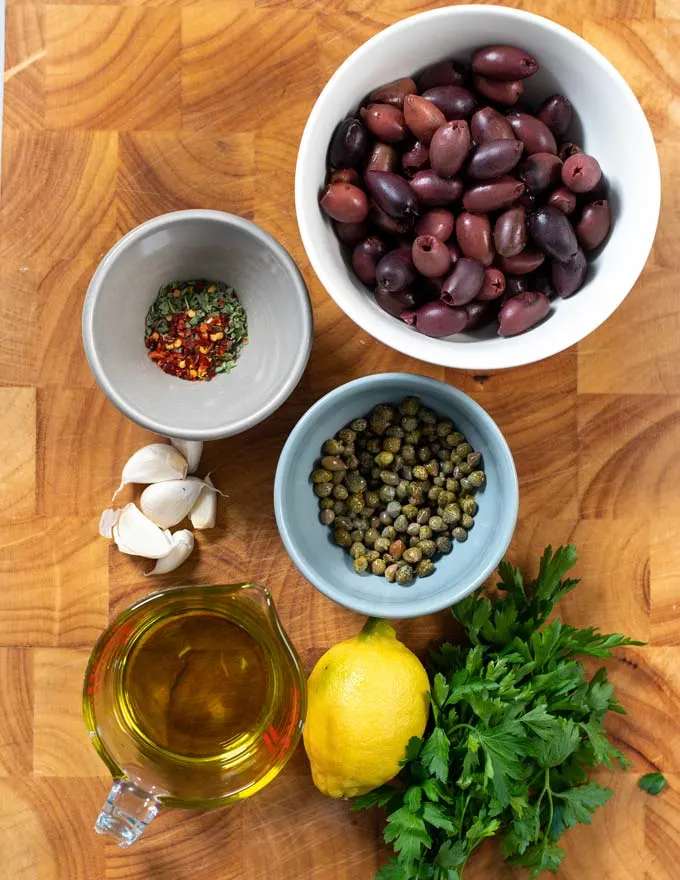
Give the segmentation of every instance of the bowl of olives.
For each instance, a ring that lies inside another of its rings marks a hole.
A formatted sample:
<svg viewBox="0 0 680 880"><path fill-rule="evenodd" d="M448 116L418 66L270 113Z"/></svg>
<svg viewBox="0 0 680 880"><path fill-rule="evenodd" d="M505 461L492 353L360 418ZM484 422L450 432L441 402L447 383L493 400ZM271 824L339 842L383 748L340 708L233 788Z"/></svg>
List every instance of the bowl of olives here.
<svg viewBox="0 0 680 880"><path fill-rule="evenodd" d="M630 292L645 264L656 232L660 201L659 164L651 129L635 96L620 74L596 49L569 30L545 18L507 7L478 5L439 8L406 19L378 33L349 56L327 83L310 114L299 148L295 186L297 219L306 253L323 286L348 316L367 332L404 354L443 366L481 370L505 368L537 361L570 347L602 324Z"/></svg>

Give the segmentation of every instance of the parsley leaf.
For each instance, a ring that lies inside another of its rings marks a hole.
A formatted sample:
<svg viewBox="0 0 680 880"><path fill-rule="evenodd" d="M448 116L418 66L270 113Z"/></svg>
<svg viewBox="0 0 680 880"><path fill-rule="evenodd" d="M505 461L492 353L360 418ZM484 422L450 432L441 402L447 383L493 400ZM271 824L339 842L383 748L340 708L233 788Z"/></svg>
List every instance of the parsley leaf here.
<svg viewBox="0 0 680 880"><path fill-rule="evenodd" d="M643 775L638 781L638 785L640 789L650 794L655 796L661 793L667 786L667 782L663 774L657 772L653 772Z"/></svg>

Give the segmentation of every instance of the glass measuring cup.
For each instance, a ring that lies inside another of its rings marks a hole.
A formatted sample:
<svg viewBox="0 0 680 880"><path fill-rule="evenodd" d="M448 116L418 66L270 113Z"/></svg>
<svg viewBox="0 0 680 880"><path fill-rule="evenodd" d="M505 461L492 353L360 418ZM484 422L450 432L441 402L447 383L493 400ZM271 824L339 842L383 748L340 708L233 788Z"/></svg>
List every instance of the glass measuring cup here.
<svg viewBox="0 0 680 880"><path fill-rule="evenodd" d="M257 584L173 588L153 594L127 608L102 634L94 648L86 671L83 698L84 719L93 745L113 775L114 783L94 828L124 847L133 844L162 807L216 808L250 796L268 784L285 766L300 738L306 707L306 680L298 656L282 628L269 591ZM243 698L242 706L233 698L235 694Z"/></svg>

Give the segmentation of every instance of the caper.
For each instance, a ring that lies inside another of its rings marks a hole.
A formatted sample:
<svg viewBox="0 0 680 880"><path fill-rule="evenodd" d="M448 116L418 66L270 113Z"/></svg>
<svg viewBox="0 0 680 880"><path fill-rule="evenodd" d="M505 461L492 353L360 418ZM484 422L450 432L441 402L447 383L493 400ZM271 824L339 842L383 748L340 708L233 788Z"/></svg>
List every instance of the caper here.
<svg viewBox="0 0 680 880"><path fill-rule="evenodd" d="M460 464L462 460L460 456L456 454L454 449L451 453L449 459L454 467L454 471L456 465Z"/></svg>
<svg viewBox="0 0 680 880"><path fill-rule="evenodd" d="M364 501L363 496L360 492L359 494L354 494L349 497L346 503L347 503L348 510L352 513L357 514L363 510L364 506Z"/></svg>
<svg viewBox="0 0 680 880"><path fill-rule="evenodd" d="M322 448L322 452L326 455L336 456L342 454L344 450L344 446L343 443L336 439L330 438L323 443Z"/></svg>
<svg viewBox="0 0 680 880"><path fill-rule="evenodd" d="M396 472L399 472L403 466L404 462L403 463L403 458L398 452L394 457L392 464L390 465L390 469Z"/></svg>
<svg viewBox="0 0 680 880"><path fill-rule="evenodd" d="M442 517L444 523L448 525L454 525L461 521L461 509L458 504L453 503L446 506L444 509Z"/></svg>
<svg viewBox="0 0 680 880"><path fill-rule="evenodd" d="M418 458L424 465L430 461L432 457L432 452L429 446L422 446L418 448L417 454ZM426 474L429 475L429 473L426 468ZM426 480L427 477L421 478Z"/></svg>
<svg viewBox="0 0 680 880"><path fill-rule="evenodd" d="M416 517L416 523L420 526L427 524L431 516L431 510L429 507L425 507L418 510Z"/></svg>
<svg viewBox="0 0 680 880"><path fill-rule="evenodd" d="M381 443L380 439L375 437L371 437L368 441L366 446L366 450L373 455L378 454L381 450Z"/></svg>
<svg viewBox="0 0 680 880"><path fill-rule="evenodd" d="M412 433L418 430L419 425L416 416L404 416L401 420L401 426L405 433L406 434Z"/></svg>
<svg viewBox="0 0 680 880"><path fill-rule="evenodd" d="M396 488L396 497L402 502L409 498L409 491L408 482L402 478Z"/></svg>
<svg viewBox="0 0 680 880"><path fill-rule="evenodd" d="M373 460L373 456L368 452L364 450L360 453L359 458L359 465L362 471L367 471L371 469L374 463Z"/></svg>
<svg viewBox="0 0 680 880"><path fill-rule="evenodd" d="M432 459L427 461L425 465L426 470L429 476L436 478L439 474L439 463L436 459Z"/></svg>
<svg viewBox="0 0 680 880"><path fill-rule="evenodd" d="M409 547L411 548L416 547L419 543L419 537L414 535L409 537Z"/></svg>
<svg viewBox="0 0 680 880"><path fill-rule="evenodd" d="M432 486L428 491L427 496L429 501L433 503L438 503L440 497L443 491L442 487L438 486Z"/></svg>
<svg viewBox="0 0 680 880"><path fill-rule="evenodd" d="M383 451L394 454L399 453L402 443L401 439L394 437L389 436L382 440L382 445Z"/></svg>
<svg viewBox="0 0 680 880"><path fill-rule="evenodd" d="M405 463L413 463L416 459L416 451L414 446L410 443L406 443L402 445L402 446L400 451Z"/></svg>
<svg viewBox="0 0 680 880"><path fill-rule="evenodd" d="M436 433L438 437L442 438L446 438L454 429L453 423L449 420L444 419L444 420L438 422L436 426Z"/></svg>
<svg viewBox="0 0 680 880"><path fill-rule="evenodd" d="M460 506L463 511L467 514L474 518L478 510L478 506L474 499L470 496L465 496L460 499Z"/></svg>
<svg viewBox="0 0 680 880"><path fill-rule="evenodd" d="M324 456L321 460L321 467L330 472L342 471L347 469L347 465L343 460L336 456Z"/></svg>
<svg viewBox="0 0 680 880"><path fill-rule="evenodd" d="M456 447L465 440L464 435L457 431L455 431L446 436L446 443L450 446L455 448Z"/></svg>
<svg viewBox="0 0 680 880"><path fill-rule="evenodd" d="M404 435L404 430L400 426L396 425L391 425L385 432L386 437L394 438L402 440Z"/></svg>
<svg viewBox="0 0 680 880"><path fill-rule="evenodd" d="M395 581L399 566L397 563L393 563L386 566L385 572L385 577L387 581L391 583Z"/></svg>
<svg viewBox="0 0 680 880"><path fill-rule="evenodd" d="M460 525L466 530L471 529L474 525L474 521L473 517L466 513L461 516Z"/></svg>
<svg viewBox="0 0 680 880"><path fill-rule="evenodd" d="M373 433L379 436L379 437L383 435L389 426L390 423L375 416L372 416L370 420L370 428Z"/></svg>
<svg viewBox="0 0 680 880"><path fill-rule="evenodd" d="M354 454L355 452L355 441L349 441L344 444L345 451L343 455Z"/></svg>
<svg viewBox="0 0 680 880"><path fill-rule="evenodd" d="M372 574L380 576L384 575L386 568L386 563L381 559L379 558L374 560L371 564L371 570Z"/></svg>
<svg viewBox="0 0 680 880"><path fill-rule="evenodd" d="M374 548L377 552L381 553L388 553L390 545L390 541L385 537L379 536L376 540L374 544Z"/></svg>
<svg viewBox="0 0 680 880"><path fill-rule="evenodd" d="M485 472L481 470L477 470L470 473L468 478L473 487L477 488L481 488L485 484L486 480Z"/></svg>
<svg viewBox="0 0 680 880"><path fill-rule="evenodd" d="M466 441L465 442L459 443L456 447L456 453L463 458L464 458L470 453L474 451L471 445Z"/></svg>
<svg viewBox="0 0 680 880"><path fill-rule="evenodd" d="M409 397L405 397L401 402L399 406L399 411L405 416L416 416L421 406L421 402L419 398L415 396L411 396Z"/></svg>
<svg viewBox="0 0 680 880"><path fill-rule="evenodd" d="M314 484L321 484L329 482L332 480L333 475L330 470L324 468L320 468L313 471L311 475L311 479Z"/></svg>
<svg viewBox="0 0 680 880"><path fill-rule="evenodd" d="M385 509L387 513L390 517L394 518L398 517L401 512L402 505L397 501L392 501L387 504Z"/></svg>
<svg viewBox="0 0 680 880"><path fill-rule="evenodd" d="M360 433L366 431L368 424L367 420L364 418L355 418L350 424L350 429L357 433Z"/></svg>
<svg viewBox="0 0 680 880"><path fill-rule="evenodd" d="M470 466L464 462L458 463L454 468L453 474L454 478L459 479L470 474L472 470Z"/></svg>
<svg viewBox="0 0 680 880"><path fill-rule="evenodd" d="M408 526L406 530L407 535L411 536L415 536L419 535L420 526L417 522L411 522Z"/></svg>
<svg viewBox="0 0 680 880"><path fill-rule="evenodd" d="M350 428L346 427L337 432L337 438L343 442L343 443L354 442L356 438L356 433Z"/></svg>
<svg viewBox="0 0 680 880"><path fill-rule="evenodd" d="M393 519L386 511L382 511L379 515L380 523L384 526L392 525Z"/></svg>
<svg viewBox="0 0 680 880"><path fill-rule="evenodd" d="M382 554L382 558L383 560L388 566L396 562L395 558L388 552Z"/></svg>
<svg viewBox="0 0 680 880"><path fill-rule="evenodd" d="M348 548L352 545L352 540L349 532L345 528L335 529L334 535L334 539L336 543L340 546Z"/></svg>
<svg viewBox="0 0 680 880"><path fill-rule="evenodd" d="M431 560L427 558L420 560L417 565L415 571L416 576L421 577L426 577L432 573L435 569L435 567Z"/></svg>
<svg viewBox="0 0 680 880"><path fill-rule="evenodd" d="M332 509L334 504L334 500L331 496L327 498L319 499L318 502L319 509L322 510Z"/></svg>
<svg viewBox="0 0 680 880"><path fill-rule="evenodd" d="M343 483L346 475L346 471L340 471L333 473L332 481L331 481L333 485L339 485Z"/></svg>
<svg viewBox="0 0 680 880"><path fill-rule="evenodd" d="M460 484L461 490L468 493L472 493L476 491L475 487L473 485L467 477L460 477Z"/></svg>
<svg viewBox="0 0 680 880"><path fill-rule="evenodd" d="M429 475L427 470L424 465L417 465L412 468L414 480L427 480Z"/></svg>
<svg viewBox="0 0 680 880"><path fill-rule="evenodd" d="M381 473L381 469L374 465L370 468L369 475L370 479L374 484L379 485L381 484L380 477Z"/></svg>
<svg viewBox="0 0 680 880"><path fill-rule="evenodd" d="M462 543L466 541L468 537L467 531L461 526L456 526L452 531L452 537L457 541Z"/></svg>
<svg viewBox="0 0 680 880"><path fill-rule="evenodd" d="M396 575L396 582L401 586L405 586L411 583L413 579L413 569L411 565L407 564L399 565Z"/></svg>
<svg viewBox="0 0 680 880"><path fill-rule="evenodd" d="M364 534L362 530L358 529L353 529L350 533L350 537L353 543L356 542L363 542L363 538Z"/></svg>
<svg viewBox="0 0 680 880"><path fill-rule="evenodd" d="M344 501L338 501L336 500L333 504L332 508L337 517L340 516L344 516L347 512L347 503Z"/></svg>
<svg viewBox="0 0 680 880"><path fill-rule="evenodd" d="M382 529L381 536L391 541L395 539L397 533L393 526L387 526Z"/></svg>
<svg viewBox="0 0 680 880"><path fill-rule="evenodd" d="M400 475L404 481L409 482L413 481L412 467L409 465L404 465L400 470Z"/></svg>
<svg viewBox="0 0 680 880"><path fill-rule="evenodd" d="M384 485L380 487L378 494L381 500L386 503L395 499L396 493L394 486Z"/></svg>
<svg viewBox="0 0 680 880"><path fill-rule="evenodd" d="M434 486L439 488L443 488L445 484L445 478L442 474L432 478L432 482Z"/></svg>
<svg viewBox="0 0 680 880"><path fill-rule="evenodd" d="M431 517L429 521L429 525L433 532L442 532L446 530L446 524L441 516L436 515Z"/></svg>
<svg viewBox="0 0 680 880"><path fill-rule="evenodd" d="M371 527L367 529L364 535L364 543L369 547L373 547L375 543L380 537L380 535L376 528Z"/></svg>
<svg viewBox="0 0 680 880"><path fill-rule="evenodd" d="M454 466L452 462L448 460L441 462L440 467L440 475L443 475L447 477L451 475L453 471Z"/></svg>
<svg viewBox="0 0 680 880"><path fill-rule="evenodd" d="M482 457L480 452L474 451L469 453L466 459L467 463L474 469L478 467L481 462Z"/></svg>
<svg viewBox="0 0 680 880"><path fill-rule="evenodd" d="M445 507L454 502L457 497L455 493L444 490L439 495L437 500L439 505Z"/></svg>
<svg viewBox="0 0 680 880"><path fill-rule="evenodd" d="M419 526L419 536L420 540L426 540L432 538L433 533L431 527L426 524Z"/></svg>
<svg viewBox="0 0 680 880"><path fill-rule="evenodd" d="M379 531L381 526L380 518L375 515L370 518L370 528L374 529Z"/></svg>
<svg viewBox="0 0 680 880"><path fill-rule="evenodd" d="M352 557L354 559L365 554L366 552L366 546L359 541L355 541L350 548L350 554Z"/></svg>
<svg viewBox="0 0 680 880"><path fill-rule="evenodd" d="M437 417L435 413L430 409L426 407L421 406L418 411L417 415L421 422L428 424L435 425L437 422Z"/></svg>
<svg viewBox="0 0 680 880"><path fill-rule="evenodd" d="M367 571L368 567L368 559L364 556L359 556L354 559L354 570L358 573L363 573Z"/></svg>
<svg viewBox="0 0 680 880"><path fill-rule="evenodd" d="M402 506L402 513L410 522L416 519L418 512L418 507L410 503Z"/></svg>
<svg viewBox="0 0 680 880"><path fill-rule="evenodd" d="M394 524L394 529L399 533L405 532L408 526L408 520L406 516L402 513L395 519Z"/></svg>
<svg viewBox="0 0 680 880"><path fill-rule="evenodd" d="M434 540L428 539L424 539L419 541L418 546L423 556L428 558L434 555L437 551L437 546Z"/></svg>
<svg viewBox="0 0 680 880"><path fill-rule="evenodd" d="M417 446L420 441L421 436L421 432L418 430L413 430L415 431L406 432L404 436L404 440L405 442L414 446Z"/></svg>
<svg viewBox="0 0 680 880"><path fill-rule="evenodd" d="M410 492L409 503L418 506L423 504L425 497L425 493L421 487L417 483L413 482L410 485Z"/></svg>
<svg viewBox="0 0 680 880"><path fill-rule="evenodd" d="M402 557L406 562L414 564L419 562L422 557L422 550L417 546L412 546L403 553Z"/></svg>
<svg viewBox="0 0 680 880"><path fill-rule="evenodd" d="M449 462L449 456L450 452L448 448L441 448L441 447L437 450L432 449L435 453L437 459L440 463L440 471L441 469L441 465L446 462ZM434 447L434 444L431 445Z"/></svg>
<svg viewBox="0 0 680 880"><path fill-rule="evenodd" d="M348 470L356 471L359 465L359 461L356 455L352 454L346 454L344 459Z"/></svg>
<svg viewBox="0 0 680 880"><path fill-rule="evenodd" d="M448 536L444 535L440 535L435 541L438 552L445 554L449 553L452 547L452 541Z"/></svg>
<svg viewBox="0 0 680 880"><path fill-rule="evenodd" d="M349 491L354 494L362 492L366 489L367 484L365 479L357 472L349 472L346 477L345 483Z"/></svg>
<svg viewBox="0 0 680 880"><path fill-rule="evenodd" d="M326 525L330 525L335 520L335 516L334 512L330 509L325 509L320 512L319 518L322 524Z"/></svg>
<svg viewBox="0 0 680 880"><path fill-rule="evenodd" d="M388 468L392 464L394 457L394 453L387 451L382 451L375 456L375 463L381 468Z"/></svg>
<svg viewBox="0 0 680 880"><path fill-rule="evenodd" d="M348 498L349 494L348 490L346 486L341 484L333 486L332 492L333 496L336 500L345 500Z"/></svg>
<svg viewBox="0 0 680 880"><path fill-rule="evenodd" d="M352 519L346 516L338 515L336 511L333 512L336 512L335 528L337 529L341 528L350 531L352 528Z"/></svg>
<svg viewBox="0 0 680 880"><path fill-rule="evenodd" d="M374 550L369 550L364 554L369 564L379 559L380 558L380 554Z"/></svg>
<svg viewBox="0 0 680 880"><path fill-rule="evenodd" d="M326 482L324 483L318 483L314 485L313 490L316 496L320 498L325 498L330 496L332 492L333 488L331 483Z"/></svg>
<svg viewBox="0 0 680 880"><path fill-rule="evenodd" d="M380 504L380 499L378 493L374 491L369 491L365 493L365 502L366 506L376 509Z"/></svg>
<svg viewBox="0 0 680 880"><path fill-rule="evenodd" d="M406 548L404 542L400 539L394 540L390 546L389 552L392 557L397 560L400 559L403 553Z"/></svg>
<svg viewBox="0 0 680 880"><path fill-rule="evenodd" d="M400 480L397 474L386 470L380 471L380 478L383 483L388 486L395 487L399 484Z"/></svg>

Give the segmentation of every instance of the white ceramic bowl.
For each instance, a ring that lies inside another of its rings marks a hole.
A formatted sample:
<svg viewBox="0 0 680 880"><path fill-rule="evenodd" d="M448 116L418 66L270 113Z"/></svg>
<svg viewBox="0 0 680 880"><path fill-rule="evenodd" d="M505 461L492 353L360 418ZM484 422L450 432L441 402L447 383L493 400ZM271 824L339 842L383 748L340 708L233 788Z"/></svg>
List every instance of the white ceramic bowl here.
<svg viewBox="0 0 680 880"><path fill-rule="evenodd" d="M268 233L243 218L217 211L189 210L164 214L138 226L116 243L99 265L91 281L84 304L82 329L85 352L98 384L116 406L130 418L158 434L186 439L209 440L235 435L262 421L284 402L296 386L306 366L312 343L312 313L306 286L291 256ZM205 382L192 382L166 374L149 359L144 344L145 315L161 286L173 280L189 280L193 278L219 279L231 285L237 292L247 314L249 343L244 347L233 370Z"/></svg>
<svg viewBox="0 0 680 880"><path fill-rule="evenodd" d="M634 94L617 70L594 48L571 31L543 17L501 6L472 5L440 8L408 18L380 32L357 49L337 70L318 97L304 130L298 154L295 185L297 219L307 255L322 284L344 312L364 330L400 352L434 364L467 369L499 369L537 361L564 350L588 335L610 316L632 288L647 259L655 235L660 205L660 177L657 153L649 124ZM384 313L348 268L330 223L319 208L318 199L326 175L325 162L329 140L339 120L354 110L371 89L400 77L410 76L427 65L448 57L467 59L475 48L496 43L519 45L537 57L542 70L525 83L524 99L531 104L559 91L572 101L578 118L570 135L599 160L610 186L613 227L607 243L591 266L586 284L574 297L553 302L554 314L524 335L505 339L498 337L494 325L479 335L462 334L446 339L432 339Z"/></svg>

